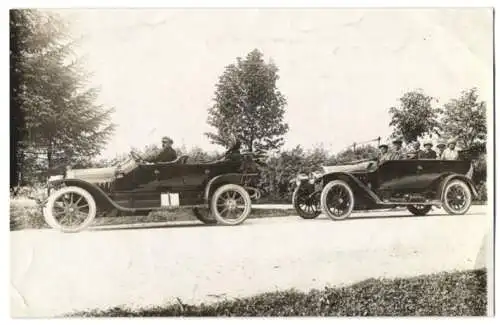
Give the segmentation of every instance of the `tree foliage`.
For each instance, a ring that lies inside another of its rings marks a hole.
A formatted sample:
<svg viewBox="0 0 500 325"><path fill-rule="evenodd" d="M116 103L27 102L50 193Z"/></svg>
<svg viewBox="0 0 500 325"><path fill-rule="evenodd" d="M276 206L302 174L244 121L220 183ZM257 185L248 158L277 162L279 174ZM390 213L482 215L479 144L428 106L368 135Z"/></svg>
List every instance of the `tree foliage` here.
<svg viewBox="0 0 500 325"><path fill-rule="evenodd" d="M61 165L80 164L98 155L116 126L109 121L113 110L97 104L98 90L86 86L88 76L71 51L75 43L66 33L67 24L56 15L34 10L14 10L11 16L11 27L17 38L15 49L11 54L13 69L19 73L20 77L12 87L16 89L16 100L24 116L23 135L20 143L23 156L23 169L30 174L28 169L47 170Z"/></svg>
<svg viewBox="0 0 500 325"><path fill-rule="evenodd" d="M289 129L288 124L284 122L286 99L278 89L276 83L279 77L277 67L273 62L268 63L264 62L263 55L260 51L254 50L247 55L245 59L237 58L237 62L226 67L216 86L214 105L209 109L208 124L215 128L216 132L205 133L212 142L226 147L230 146L234 138L239 139L244 147L249 151L260 150L279 149L283 144L283 137Z"/></svg>
<svg viewBox="0 0 500 325"><path fill-rule="evenodd" d="M466 149L472 149L477 146L481 146L486 140L487 135L486 114L486 101L479 101L477 88L473 88L462 91L459 98L451 100L444 105L443 114L441 125L444 133L447 137L452 137L457 138L459 147Z"/></svg>
<svg viewBox="0 0 500 325"><path fill-rule="evenodd" d="M432 103L434 98L424 94L422 90L416 90L405 93L399 100L401 104L397 107L392 107L388 110L392 117L389 125L394 128L393 136L398 137L402 136L405 142L410 142L415 141L418 137L426 132L432 134L434 133L439 135L439 123L438 121L439 109L433 108Z"/></svg>

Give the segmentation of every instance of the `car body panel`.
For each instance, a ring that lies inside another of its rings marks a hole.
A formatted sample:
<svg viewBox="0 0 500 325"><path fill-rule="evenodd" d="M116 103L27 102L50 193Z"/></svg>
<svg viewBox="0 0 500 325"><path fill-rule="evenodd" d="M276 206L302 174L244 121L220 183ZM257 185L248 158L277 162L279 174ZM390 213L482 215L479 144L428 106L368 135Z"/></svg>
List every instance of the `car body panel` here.
<svg viewBox="0 0 500 325"><path fill-rule="evenodd" d="M181 160L168 163L140 163L131 159L115 166L103 168L75 169L67 171L65 177L52 180L49 185L53 187L63 184L79 186L87 190L93 195L101 208L110 209L133 213L143 210L152 210L161 208L166 205L172 207L184 206L189 207L209 205L209 190L223 181L244 186L249 186L254 183L259 174L255 172L256 168L241 156L235 156L230 159L225 159L204 163L186 163Z"/></svg>

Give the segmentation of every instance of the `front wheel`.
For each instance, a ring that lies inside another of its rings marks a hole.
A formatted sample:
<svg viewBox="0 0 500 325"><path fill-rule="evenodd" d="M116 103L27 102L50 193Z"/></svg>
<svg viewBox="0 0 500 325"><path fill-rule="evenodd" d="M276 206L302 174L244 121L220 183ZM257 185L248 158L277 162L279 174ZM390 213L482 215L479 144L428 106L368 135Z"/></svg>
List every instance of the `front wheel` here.
<svg viewBox="0 0 500 325"><path fill-rule="evenodd" d="M406 208L414 215L419 216L423 216L427 214L432 208L432 206L430 205L410 205Z"/></svg>
<svg viewBox="0 0 500 325"><path fill-rule="evenodd" d="M234 184L229 184L219 187L213 194L211 201L211 209L215 218L220 224L233 226L243 223L249 215L251 211L251 199L247 191L241 186Z"/></svg>
<svg viewBox="0 0 500 325"><path fill-rule="evenodd" d="M302 189L299 185L294 191L292 197L293 205L299 216L305 219L313 219L317 217L321 214L320 199L320 193L318 192L311 194Z"/></svg>
<svg viewBox="0 0 500 325"><path fill-rule="evenodd" d="M450 214L456 215L460 215L464 214L468 211L470 207L472 202L472 198L471 191L468 185L463 181L458 179L454 179L447 183L444 189L443 196L443 208Z"/></svg>
<svg viewBox="0 0 500 325"><path fill-rule="evenodd" d="M349 217L353 210L354 206L354 197L353 192L349 185L345 181L339 180L335 180L328 183L322 190L320 202L322 211L330 218L335 221L339 220L343 220Z"/></svg>
<svg viewBox="0 0 500 325"><path fill-rule="evenodd" d="M81 231L88 227L94 220L97 212L96 203L92 195L87 191L79 187L73 186L64 187L54 192L48 199L46 207L44 210L44 217L47 224L53 228L65 232L72 233Z"/></svg>

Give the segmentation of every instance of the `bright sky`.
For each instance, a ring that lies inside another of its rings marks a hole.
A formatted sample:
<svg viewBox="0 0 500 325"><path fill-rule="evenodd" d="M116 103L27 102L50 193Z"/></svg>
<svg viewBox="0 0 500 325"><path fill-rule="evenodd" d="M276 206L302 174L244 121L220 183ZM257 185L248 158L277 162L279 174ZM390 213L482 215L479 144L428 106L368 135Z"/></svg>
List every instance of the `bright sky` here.
<svg viewBox="0 0 500 325"><path fill-rule="evenodd" d="M118 127L103 156L111 157L118 153L129 151L131 146L140 148L153 143L159 144L162 136L167 135L174 139L174 145L200 146L209 150L221 148L210 144L203 133L212 129L206 124L207 108L211 106L216 82L226 66L255 48L262 51L267 59L272 58L279 68L279 87L288 100L285 119L291 127L286 137L286 149L298 145L309 147L321 143L335 152L352 143L390 135L388 110L404 92L420 87L443 102L459 95L462 89L479 87L481 99L486 100L490 109L493 105L493 58L492 11L488 9L301 9L200 9L96 9L63 11L65 17L71 21L75 35L85 37L78 52L86 57L87 69L95 74L91 82L101 88L100 102L116 109L113 118Z"/></svg>

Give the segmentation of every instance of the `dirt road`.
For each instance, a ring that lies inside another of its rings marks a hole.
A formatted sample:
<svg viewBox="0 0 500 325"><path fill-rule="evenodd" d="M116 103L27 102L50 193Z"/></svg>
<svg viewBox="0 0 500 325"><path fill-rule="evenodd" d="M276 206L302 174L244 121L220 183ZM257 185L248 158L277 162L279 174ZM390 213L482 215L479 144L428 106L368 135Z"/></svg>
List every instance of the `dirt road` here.
<svg viewBox="0 0 500 325"><path fill-rule="evenodd" d="M296 216L266 219L251 219L239 226L231 227L178 224L166 226L98 229L75 234L63 234L53 230L28 230L11 232L11 316L16 317L32 317L51 316L91 308L103 308L119 305L140 307L171 302L178 296L183 302L192 303L225 297L245 296L267 291L294 288L301 290L346 284L372 277L410 276L448 270L461 270L482 267L490 252L484 250L487 234L491 233L492 216L484 206L473 206L466 216L449 216L439 209L427 217L415 217L406 212L374 212L353 215L350 220L334 222L322 216L315 220L303 220Z"/></svg>

